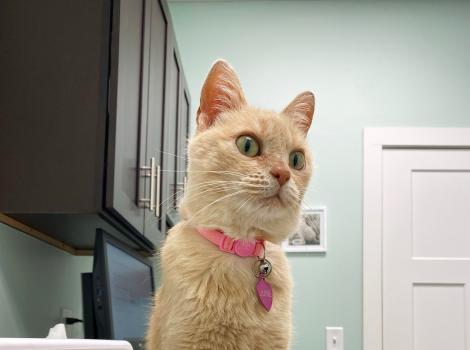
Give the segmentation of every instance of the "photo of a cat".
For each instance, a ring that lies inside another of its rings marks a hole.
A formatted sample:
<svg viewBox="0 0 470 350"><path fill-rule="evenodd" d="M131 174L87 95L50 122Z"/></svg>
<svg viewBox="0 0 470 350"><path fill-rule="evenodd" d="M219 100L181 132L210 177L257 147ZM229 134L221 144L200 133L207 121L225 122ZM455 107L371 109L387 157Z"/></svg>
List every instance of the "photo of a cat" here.
<svg viewBox="0 0 470 350"><path fill-rule="evenodd" d="M315 208L311 208L303 210L296 230L282 244L284 251L289 252L326 252L326 208L322 207Z"/></svg>

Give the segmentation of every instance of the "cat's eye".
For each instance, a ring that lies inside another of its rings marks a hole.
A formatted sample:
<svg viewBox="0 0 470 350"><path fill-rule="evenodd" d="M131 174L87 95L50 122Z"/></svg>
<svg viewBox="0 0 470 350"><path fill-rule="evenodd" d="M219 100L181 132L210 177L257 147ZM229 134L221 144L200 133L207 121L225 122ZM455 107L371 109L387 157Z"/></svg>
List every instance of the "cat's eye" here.
<svg viewBox="0 0 470 350"><path fill-rule="evenodd" d="M304 168L305 164L305 158L304 154L300 151L295 151L291 153L289 157L289 166L294 169L296 170L300 170Z"/></svg>
<svg viewBox="0 0 470 350"><path fill-rule="evenodd" d="M258 155L260 151L260 147L257 141L252 137L247 135L243 135L239 137L238 137L236 141L237 148L238 148L241 153L249 157L254 157Z"/></svg>

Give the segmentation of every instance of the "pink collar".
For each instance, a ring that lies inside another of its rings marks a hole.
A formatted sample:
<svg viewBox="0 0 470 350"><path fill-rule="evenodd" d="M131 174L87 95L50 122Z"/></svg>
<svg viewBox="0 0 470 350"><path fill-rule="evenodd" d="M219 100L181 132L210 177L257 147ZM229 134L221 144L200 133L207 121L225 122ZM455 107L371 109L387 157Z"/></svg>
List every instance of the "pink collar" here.
<svg viewBox="0 0 470 350"><path fill-rule="evenodd" d="M221 251L233 254L242 257L261 257L262 253L264 254L264 240L250 240L234 239L226 235L225 235L223 231L214 229L210 229L198 227L197 230L202 236L213 243L218 246Z"/></svg>

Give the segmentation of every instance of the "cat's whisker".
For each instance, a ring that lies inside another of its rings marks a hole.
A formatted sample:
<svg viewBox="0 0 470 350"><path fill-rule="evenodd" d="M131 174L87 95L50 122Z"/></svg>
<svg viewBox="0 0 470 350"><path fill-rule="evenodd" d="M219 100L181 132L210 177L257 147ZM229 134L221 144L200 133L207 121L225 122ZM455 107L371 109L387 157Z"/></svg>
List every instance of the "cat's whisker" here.
<svg viewBox="0 0 470 350"><path fill-rule="evenodd" d="M236 184L241 186L239 187L244 187L249 189L252 188L257 188L266 189L269 187L264 185L259 184L247 183L243 181L233 180L211 180L213 181L202 182L204 183L196 184L187 190L192 191L201 186L223 184Z"/></svg>
<svg viewBox="0 0 470 350"><path fill-rule="evenodd" d="M216 180L218 181L206 181L191 187L191 191L195 190L195 189L213 186L215 187L216 186L224 184L230 184L234 181L229 180L225 181L221 180ZM185 190L186 189L182 189L177 191L173 194L168 197L163 201L162 201L160 205L162 205L172 198L182 193L184 196ZM178 198L179 199L182 197Z"/></svg>
<svg viewBox="0 0 470 350"><path fill-rule="evenodd" d="M197 197L198 195L212 191L217 191L222 192L232 190L243 190L248 193L254 196L261 195L265 192L259 189L265 189L262 187L258 188L254 188L250 187L246 188L238 183L233 183L227 182L229 183L211 184L207 184L190 189L186 192L181 193L181 191L177 194L178 196L176 202L183 198L187 200L191 201L193 197Z"/></svg>
<svg viewBox="0 0 470 350"><path fill-rule="evenodd" d="M195 173L211 173L226 174L230 174L240 176L246 176L246 174L230 171L218 170L220 171L212 170L185 170L167 169L163 169L160 171L165 172L176 172Z"/></svg>
<svg viewBox="0 0 470 350"><path fill-rule="evenodd" d="M184 194L185 190L186 189L182 189L177 191L176 192L164 200L161 204L165 203L168 199L174 196L179 193L183 192ZM200 186L208 186L215 185L215 183L209 182L206 182L199 184L194 187L197 188Z"/></svg>
<svg viewBox="0 0 470 350"><path fill-rule="evenodd" d="M252 195L250 195L246 201L239 207L237 209L235 212L236 213L238 213L243 207L244 206L252 199L256 196Z"/></svg>
<svg viewBox="0 0 470 350"><path fill-rule="evenodd" d="M256 187L269 188L269 183L264 184L250 183L248 181L248 183L244 181L241 182L243 183L247 186Z"/></svg>
<svg viewBox="0 0 470 350"><path fill-rule="evenodd" d="M190 188L188 188L187 193L194 194L201 193L196 190L198 190L203 189L207 187L214 188L224 188L228 189L239 188L243 187L241 183L237 181L221 181L219 182L215 181L217 182L202 183Z"/></svg>
<svg viewBox="0 0 470 350"><path fill-rule="evenodd" d="M157 150L159 153L173 156L174 157L179 158L186 159L186 157L177 155L172 153L163 151L161 150Z"/></svg>
<svg viewBox="0 0 470 350"><path fill-rule="evenodd" d="M203 191L197 191L190 193L185 193L178 198L178 200L184 198L190 201L195 197L199 196L205 193L212 192L210 191L216 192L220 192L239 189L239 187L234 185L218 185L220 186L216 186L204 189L202 187Z"/></svg>
<svg viewBox="0 0 470 350"><path fill-rule="evenodd" d="M266 186L257 185L253 184L247 184L243 181L217 180L215 181L210 181L202 183L190 188L186 193L181 190L171 196L164 201L162 205L170 199L175 196L177 196L175 200L176 202L183 198L185 198L190 201L195 197L197 197L204 193L213 192L220 192L237 189L244 189L245 193L250 193L252 197L264 193L258 189L265 189Z"/></svg>
<svg viewBox="0 0 470 350"><path fill-rule="evenodd" d="M233 193L231 193L215 200L209 204L198 210L188 221L190 222L195 218L197 218L197 214L198 215L209 207L221 201L222 200L232 197L241 193L245 191L243 190L238 191Z"/></svg>
<svg viewBox="0 0 470 350"><path fill-rule="evenodd" d="M307 208L313 208L316 206L312 205L312 203L308 201L304 198L300 198L300 202L305 205L306 205Z"/></svg>
<svg viewBox="0 0 470 350"><path fill-rule="evenodd" d="M297 198L295 198L297 203L298 204L302 204L300 205L304 204L307 204L307 208L309 206L306 202L304 198L295 197Z"/></svg>
<svg viewBox="0 0 470 350"><path fill-rule="evenodd" d="M304 199L304 198L303 194L297 191L297 190L295 191L291 191L287 192L288 198L291 198L296 204L300 204Z"/></svg>
<svg viewBox="0 0 470 350"><path fill-rule="evenodd" d="M201 172L218 173L225 173L232 174L243 175L247 175L243 173L242 173L232 170L225 169L213 170L193 170L187 169L188 172Z"/></svg>
<svg viewBox="0 0 470 350"><path fill-rule="evenodd" d="M192 190L202 185L207 185L214 184L212 185L221 184L238 184L241 182L237 180L210 180L212 181L207 181L191 186L190 189Z"/></svg>
<svg viewBox="0 0 470 350"><path fill-rule="evenodd" d="M174 197L176 202L184 197L191 198L195 196L198 196L204 193L212 191L220 191L224 190L237 189L238 187L239 186L228 184L204 184L204 186L200 186L199 188L205 190L203 191L196 191L192 193L188 193L183 190L179 190L174 194L170 196L164 201L161 203L162 207L166 202ZM196 189L192 189L193 192ZM176 196L180 195L179 197L175 197ZM205 188L208 187L210 188Z"/></svg>

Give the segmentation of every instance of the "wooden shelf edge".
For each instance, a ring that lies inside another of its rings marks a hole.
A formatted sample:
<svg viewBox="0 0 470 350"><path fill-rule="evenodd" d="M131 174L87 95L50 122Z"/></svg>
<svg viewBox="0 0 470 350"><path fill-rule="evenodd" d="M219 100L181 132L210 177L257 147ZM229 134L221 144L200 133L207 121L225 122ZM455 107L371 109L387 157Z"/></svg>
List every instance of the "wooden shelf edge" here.
<svg viewBox="0 0 470 350"><path fill-rule="evenodd" d="M93 250L76 249L73 247L53 237L46 233L39 231L20 222L0 212L0 222L1 222L28 235L40 240L59 249L68 253L75 256L89 256L93 255Z"/></svg>

